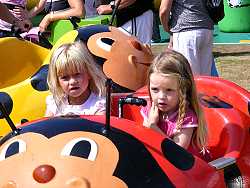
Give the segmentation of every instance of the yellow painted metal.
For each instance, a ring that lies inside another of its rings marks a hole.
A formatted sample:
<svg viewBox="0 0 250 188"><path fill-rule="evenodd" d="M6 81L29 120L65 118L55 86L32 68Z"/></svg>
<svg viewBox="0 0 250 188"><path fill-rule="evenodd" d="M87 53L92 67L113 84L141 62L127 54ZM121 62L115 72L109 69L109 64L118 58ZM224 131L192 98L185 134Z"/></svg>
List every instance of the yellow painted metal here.
<svg viewBox="0 0 250 188"><path fill-rule="evenodd" d="M160 8L161 0L154 0L154 8L157 10Z"/></svg>
<svg viewBox="0 0 250 188"><path fill-rule="evenodd" d="M32 10L30 9L34 8L34 6L36 6L39 2L39 0L27 0L27 4L26 8L29 10Z"/></svg>
<svg viewBox="0 0 250 188"><path fill-rule="evenodd" d="M35 74L39 69L42 65L49 64L50 58L53 51L61 45L65 43L69 43L73 42L78 34L77 30L72 30L61 37L53 47L51 50L49 50L33 43L24 40L20 40L12 37L0 39L0 92L5 92L10 95L13 101L13 109L10 116L13 121L17 126L23 118L30 120L34 120L43 117L45 113L46 103L45 104L46 96L50 93L47 91L38 91L33 88L30 81L31 76ZM11 130L5 119L0 119L0 137L4 135Z"/></svg>
<svg viewBox="0 0 250 188"><path fill-rule="evenodd" d="M240 43L250 43L250 40L240 40Z"/></svg>
<svg viewBox="0 0 250 188"><path fill-rule="evenodd" d="M67 43L71 43L74 42L76 37L77 37L78 33L76 30L72 30L70 31L65 34L60 38L57 41L51 50L49 54L45 60L44 64L45 62L45 64L49 64L49 62L52 52L53 54L54 49L56 49L63 44Z"/></svg>
<svg viewBox="0 0 250 188"><path fill-rule="evenodd" d="M10 37L8 38L1 38L0 41L0 92L5 92L9 94L13 101L13 109L10 116L15 124L20 124L20 120L23 118L30 120L43 116L45 108L45 98L49 92L41 92L34 90L30 83L30 79L33 74L35 74L44 63L45 58L48 54L49 50L47 49L27 41L17 39L17 38ZM0 123L0 136L4 135L10 130L9 126L5 120L1 118Z"/></svg>

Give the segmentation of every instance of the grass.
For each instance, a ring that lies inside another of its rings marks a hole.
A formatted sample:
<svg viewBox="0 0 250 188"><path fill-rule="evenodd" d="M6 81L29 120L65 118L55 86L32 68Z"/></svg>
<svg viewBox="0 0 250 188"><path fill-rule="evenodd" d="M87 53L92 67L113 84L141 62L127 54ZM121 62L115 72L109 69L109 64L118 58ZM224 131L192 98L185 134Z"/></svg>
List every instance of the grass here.
<svg viewBox="0 0 250 188"><path fill-rule="evenodd" d="M248 44L243 45L243 44L228 44L220 45L222 44L218 45L214 45L213 53L215 58L216 58L216 65L219 76L225 79L233 82L249 91L250 91L250 45ZM165 49L166 45L167 44L163 44L161 45L156 45L152 46L152 50L154 54L157 54Z"/></svg>

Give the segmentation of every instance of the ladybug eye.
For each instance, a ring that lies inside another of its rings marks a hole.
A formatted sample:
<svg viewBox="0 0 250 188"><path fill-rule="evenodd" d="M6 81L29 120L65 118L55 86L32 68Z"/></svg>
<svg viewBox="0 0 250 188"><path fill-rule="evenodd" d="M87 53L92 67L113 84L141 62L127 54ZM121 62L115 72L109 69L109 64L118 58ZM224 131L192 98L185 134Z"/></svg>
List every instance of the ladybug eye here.
<svg viewBox="0 0 250 188"><path fill-rule="evenodd" d="M11 141L11 142L4 146L0 154L0 161L4 160L9 157L13 155L21 153L26 151L26 144L23 140L18 139Z"/></svg>
<svg viewBox="0 0 250 188"><path fill-rule="evenodd" d="M74 156L84 158L93 161L95 160L97 153L97 146L96 142L91 139L82 137L78 138L77 138L70 141L66 144L61 153L62 156Z"/></svg>
<svg viewBox="0 0 250 188"><path fill-rule="evenodd" d="M97 41L96 40L98 46L102 49L109 52L111 51L111 47L114 42L114 40L110 38L98 38Z"/></svg>

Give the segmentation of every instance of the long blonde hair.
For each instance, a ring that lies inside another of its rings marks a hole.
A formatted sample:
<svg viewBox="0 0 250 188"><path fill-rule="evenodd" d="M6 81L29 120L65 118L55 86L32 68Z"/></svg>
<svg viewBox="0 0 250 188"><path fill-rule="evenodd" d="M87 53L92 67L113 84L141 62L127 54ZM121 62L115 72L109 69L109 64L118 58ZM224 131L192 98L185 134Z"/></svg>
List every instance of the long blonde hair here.
<svg viewBox="0 0 250 188"><path fill-rule="evenodd" d="M83 71L87 72L90 78L89 83L89 87L91 91L100 96L105 96L105 82L106 78L103 72L100 68L95 61L84 43L80 41L76 41L76 42L64 44L57 48L53 53L50 60L48 75L48 85L50 90L57 105L59 106L65 96L65 94L61 87L59 83L58 77L63 74L68 73L83 72Z"/></svg>
<svg viewBox="0 0 250 188"><path fill-rule="evenodd" d="M150 67L148 73L148 88L150 88L149 78L152 73L159 73L164 76L173 76L178 78L179 82L179 106L177 124L177 130L180 130L185 116L186 111L186 107L189 105L195 112L198 119L198 127L194 133L192 138L196 143L199 148L202 149L206 146L207 134L207 129L203 113L199 103L195 84L193 75L189 64L187 59L181 54L175 51L171 50L166 51L161 53L154 58L153 62ZM150 98L151 100L151 95Z"/></svg>

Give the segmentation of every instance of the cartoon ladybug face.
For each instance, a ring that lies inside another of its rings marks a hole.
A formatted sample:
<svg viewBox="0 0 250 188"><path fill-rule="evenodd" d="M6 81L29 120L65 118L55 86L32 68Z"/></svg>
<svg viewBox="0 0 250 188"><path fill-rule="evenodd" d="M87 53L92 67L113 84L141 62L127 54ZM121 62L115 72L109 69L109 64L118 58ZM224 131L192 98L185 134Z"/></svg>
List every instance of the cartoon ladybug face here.
<svg viewBox="0 0 250 188"><path fill-rule="evenodd" d="M146 78L147 74L146 74L150 64L153 58L153 56L149 48L148 48L141 43L133 36L131 36L117 28L116 27L99 25L95 25L84 28L79 29L77 38L83 41L87 44L88 48L92 54L96 57L98 64L103 65L103 70L106 76L110 78L116 83L122 86L131 90L136 90L140 88L145 85Z"/></svg>
<svg viewBox="0 0 250 188"><path fill-rule="evenodd" d="M136 138L130 134L133 128L134 124L130 121L114 119L119 127L123 124L130 129L130 133L113 127L109 130L104 131L104 124L93 121L94 119L103 122L103 116L89 116L90 120L77 117L61 117L46 119L42 119L22 127L16 132L12 132L4 137L0 141L0 167L1 171L0 182L0 188L25 188L29 187L36 188L98 188L102 187L107 188L125 188L129 187L138 188L152 188L173 187L172 182L164 172L150 152L146 149L145 145ZM143 134L153 132L148 129L141 127L143 131L142 135L146 138L157 140L161 143L166 140L163 136L157 137L150 137ZM180 177L182 173L174 170L171 164L164 160L167 169L172 169L176 177ZM148 144L152 142L148 140ZM159 148L155 151L160 151Z"/></svg>
<svg viewBox="0 0 250 188"><path fill-rule="evenodd" d="M91 187L96 188L101 186L104 187L113 187L126 188L127 186L122 180L114 176L113 173L118 161L119 156L118 151L115 146L110 140L103 136L95 133L75 131L77 132L68 132L57 135L49 139L41 134L35 133L27 133L14 137L1 146L0 151L0 169L5 169L5 173L1 173L0 180L0 187L3 188L25 188L29 187L66 188L86 188Z"/></svg>

